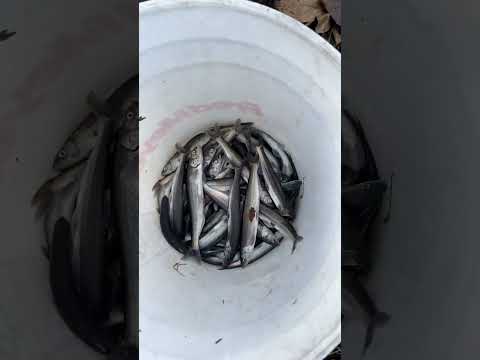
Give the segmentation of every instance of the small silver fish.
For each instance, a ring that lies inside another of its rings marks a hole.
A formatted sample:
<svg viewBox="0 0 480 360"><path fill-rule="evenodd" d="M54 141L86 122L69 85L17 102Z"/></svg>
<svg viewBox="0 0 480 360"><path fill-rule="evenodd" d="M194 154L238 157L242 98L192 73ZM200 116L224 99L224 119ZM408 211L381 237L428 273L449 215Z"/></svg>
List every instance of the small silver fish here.
<svg viewBox="0 0 480 360"><path fill-rule="evenodd" d="M208 249L215 245L226 235L228 227L228 222L227 215L223 213L223 215L218 223L204 235L200 238L199 242L199 246L203 253L203 249Z"/></svg>
<svg viewBox="0 0 480 360"><path fill-rule="evenodd" d="M282 235L278 236L271 230L261 222L259 222L257 237L263 241L271 245L278 245L282 239Z"/></svg>
<svg viewBox="0 0 480 360"><path fill-rule="evenodd" d="M203 187L206 194L222 209L226 211L228 211L228 194L225 193L221 191L211 187L204 183Z"/></svg>
<svg viewBox="0 0 480 360"><path fill-rule="evenodd" d="M279 161L267 148L263 147L263 150L271 165L275 174L281 174L281 166Z"/></svg>
<svg viewBox="0 0 480 360"><path fill-rule="evenodd" d="M303 237L299 236L296 231L292 224L291 225L288 221L275 211L263 205L260 205L260 218L264 224L270 227L278 230L284 237L289 239L293 241L292 254L295 250L298 242L299 241L303 240Z"/></svg>
<svg viewBox="0 0 480 360"><path fill-rule="evenodd" d="M204 162L203 166L205 169L208 168L215 157L219 149L219 147L218 143L212 141L212 142L206 145L204 149Z"/></svg>
<svg viewBox="0 0 480 360"><path fill-rule="evenodd" d="M209 143L211 139L208 133L206 132L201 132L195 136L190 140L189 140L185 146L186 151L192 151L194 148L199 147L203 150L203 147Z"/></svg>
<svg viewBox="0 0 480 360"><path fill-rule="evenodd" d="M154 191L157 197L158 202L157 203L157 208L159 212L161 208L161 200L165 196L169 198L169 201L171 201L170 197L172 185L175 174L171 174L167 176L158 181L157 182L154 186L152 190Z"/></svg>
<svg viewBox="0 0 480 360"><path fill-rule="evenodd" d="M219 209L219 211L214 212L214 214L209 217L206 221L205 225L202 232L202 236L206 233L218 223L226 213L223 209Z"/></svg>
<svg viewBox="0 0 480 360"><path fill-rule="evenodd" d="M225 156L222 152L218 151L213 160L207 170L207 175L212 178L213 178L217 177L220 172L224 169L225 163L227 160Z"/></svg>
<svg viewBox="0 0 480 360"><path fill-rule="evenodd" d="M179 152L176 152L173 157L169 160L163 169L161 173L162 177L168 176L169 175L175 172L178 168L182 159L181 154L183 153Z"/></svg>
<svg viewBox="0 0 480 360"><path fill-rule="evenodd" d="M214 129L209 130L209 134L212 138L212 139L216 140L219 145L222 149L226 157L234 167L241 167L243 163L243 160L239 154L231 147L227 141L225 141L221 135L220 130L216 128Z"/></svg>
<svg viewBox="0 0 480 360"><path fill-rule="evenodd" d="M289 192L296 191L300 190L303 184L303 181L301 180L293 180L291 181L282 183L281 185L283 190Z"/></svg>
<svg viewBox="0 0 480 360"><path fill-rule="evenodd" d="M224 179L216 180L211 180L206 182L206 186L207 185L221 191L225 192L229 192L232 186L234 179L232 178L222 178Z"/></svg>
<svg viewBox="0 0 480 360"><path fill-rule="evenodd" d="M251 162L250 174L244 208L243 212L242 227L241 254L242 266L247 266L251 258L253 250L255 246L258 226L260 203L259 178L258 173L259 165L258 158Z"/></svg>
<svg viewBox="0 0 480 360"><path fill-rule="evenodd" d="M259 183L260 199L262 203L270 207L274 206L274 203L267 190L265 190L264 186L261 181ZM248 183L250 175L250 170L245 165L241 170L241 175L243 180L247 183Z"/></svg>
<svg viewBox="0 0 480 360"><path fill-rule="evenodd" d="M221 180L227 178L231 178L234 173L234 169L230 168L231 167L226 167L219 173L213 178L216 180Z"/></svg>
<svg viewBox="0 0 480 360"><path fill-rule="evenodd" d="M278 178L274 172L270 162L266 156L263 147L259 145L256 150L260 160L260 165L262 169L263 173L263 177L265 181L267 188L268 192L274 203L279 210L282 216L290 216L290 209L289 211L287 200L282 188L280 182Z"/></svg>
<svg viewBox="0 0 480 360"><path fill-rule="evenodd" d="M225 246L224 259L224 266L228 266L237 252L240 242L240 237L242 229L242 212L240 208L240 189L241 169L236 168L234 177L229 195L228 210L228 228L227 241Z"/></svg>
<svg viewBox="0 0 480 360"><path fill-rule="evenodd" d="M187 185L189 197L192 221L192 247L193 255L200 258L200 246L199 242L203 227L205 223L204 204L205 202L203 180L204 176L203 171L203 152L201 146L197 146L190 151L187 176Z"/></svg>
<svg viewBox="0 0 480 360"><path fill-rule="evenodd" d="M243 266L241 259L241 257L238 252L233 258L229 266L223 267L224 259L223 254L219 253L218 255L204 258L204 261L210 264L218 266L222 266L219 270L228 269L233 269L238 268ZM269 253L278 246L273 245L263 242L254 248L252 252L251 252L249 264L251 264L257 261Z"/></svg>
<svg viewBox="0 0 480 360"><path fill-rule="evenodd" d="M266 133L260 130L255 130L271 148L274 155L281 159L282 167L282 172L287 178L291 178L294 172L293 166L288 155L285 151L282 145L278 142L272 137Z"/></svg>

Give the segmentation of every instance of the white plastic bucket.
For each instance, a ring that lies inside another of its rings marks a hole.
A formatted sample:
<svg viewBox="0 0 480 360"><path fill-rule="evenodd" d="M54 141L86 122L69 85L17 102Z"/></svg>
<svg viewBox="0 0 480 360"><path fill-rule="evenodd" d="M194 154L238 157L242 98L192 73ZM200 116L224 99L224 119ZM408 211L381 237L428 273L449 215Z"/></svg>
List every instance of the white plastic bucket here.
<svg viewBox="0 0 480 360"><path fill-rule="evenodd" d="M18 33L1 44L0 68L4 69L0 86L2 105L0 109L0 187L3 211L1 216L2 246L0 259L0 359L21 360L25 359L80 360L104 359L103 355L97 354L71 332L58 313L53 302L49 281L49 265L41 250L45 235L42 221L36 221L30 199L39 186L51 175L54 156L68 136L90 110L86 103L87 93L93 90L100 96L106 96L138 72L137 53L131 50L137 41L134 7L119 7L116 1L106 1L100 7L96 1L79 2L56 2L55 6L38 7L33 11L18 11L18 3L2 4L3 25Z"/></svg>
<svg viewBox="0 0 480 360"><path fill-rule="evenodd" d="M340 341L341 298L340 243L340 109L341 97L340 54L321 38L299 23L281 13L247 1L233 0L192 1L162 0L140 4L140 113L147 118L140 124L140 348L142 360L199 359L272 359L291 360L324 358ZM300 204L296 226L305 239L294 254L290 254L291 244L286 243L258 262L244 269L220 271L209 265L190 262L180 268L183 276L171 268L181 258L166 242L161 233L152 186L160 176L162 167L173 153L175 142L185 142L196 132L216 123L231 123L237 118L254 123L284 143L293 156L300 175L305 178L305 195Z"/></svg>

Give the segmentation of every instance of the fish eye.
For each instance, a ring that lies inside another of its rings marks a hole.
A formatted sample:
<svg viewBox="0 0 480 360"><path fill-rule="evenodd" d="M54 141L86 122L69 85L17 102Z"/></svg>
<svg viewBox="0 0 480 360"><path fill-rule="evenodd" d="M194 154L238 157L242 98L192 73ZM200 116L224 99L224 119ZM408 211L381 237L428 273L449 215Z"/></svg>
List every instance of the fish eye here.
<svg viewBox="0 0 480 360"><path fill-rule="evenodd" d="M58 157L61 158L65 158L66 156L66 152L63 150L62 150L58 153Z"/></svg>
<svg viewBox="0 0 480 360"><path fill-rule="evenodd" d="M130 120L134 118L134 113L130 111L127 113L127 119Z"/></svg>

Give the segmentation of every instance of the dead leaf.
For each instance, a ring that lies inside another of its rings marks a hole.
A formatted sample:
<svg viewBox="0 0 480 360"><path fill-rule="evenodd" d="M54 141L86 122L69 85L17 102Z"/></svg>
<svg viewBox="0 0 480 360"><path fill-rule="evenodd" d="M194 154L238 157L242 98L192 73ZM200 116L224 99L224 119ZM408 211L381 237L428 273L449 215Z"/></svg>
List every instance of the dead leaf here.
<svg viewBox="0 0 480 360"><path fill-rule="evenodd" d="M276 6L277 10L278 10L288 15L305 24L311 24L316 18L326 14L326 10L322 4L321 0L279 0Z"/></svg>
<svg viewBox="0 0 480 360"><path fill-rule="evenodd" d="M335 28L333 30L333 35L335 43L337 46L341 44L341 35L339 31Z"/></svg>
<svg viewBox="0 0 480 360"><path fill-rule="evenodd" d="M315 30L318 33L323 34L329 31L331 28L330 14L324 14L317 18L318 22L318 23Z"/></svg>
<svg viewBox="0 0 480 360"><path fill-rule="evenodd" d="M332 17L335 22L340 26L342 25L341 8L341 6L342 0L322 0L325 6L325 7Z"/></svg>

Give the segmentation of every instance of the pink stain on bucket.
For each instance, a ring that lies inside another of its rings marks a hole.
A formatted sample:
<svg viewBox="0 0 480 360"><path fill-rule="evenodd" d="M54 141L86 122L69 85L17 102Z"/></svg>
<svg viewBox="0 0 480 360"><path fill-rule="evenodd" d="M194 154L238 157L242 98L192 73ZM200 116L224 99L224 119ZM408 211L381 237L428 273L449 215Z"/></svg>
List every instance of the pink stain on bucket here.
<svg viewBox="0 0 480 360"><path fill-rule="evenodd" d="M139 163L140 172L142 171L145 163L149 155L155 151L163 137L177 124L183 121L194 118L197 114L222 110L235 110L243 114L252 114L259 117L263 117L264 115L262 109L258 104L247 101L234 102L232 101L217 101L206 104L192 105L186 106L177 110L171 115L160 120L156 128L147 140L140 146Z"/></svg>

